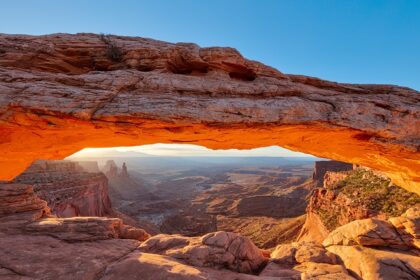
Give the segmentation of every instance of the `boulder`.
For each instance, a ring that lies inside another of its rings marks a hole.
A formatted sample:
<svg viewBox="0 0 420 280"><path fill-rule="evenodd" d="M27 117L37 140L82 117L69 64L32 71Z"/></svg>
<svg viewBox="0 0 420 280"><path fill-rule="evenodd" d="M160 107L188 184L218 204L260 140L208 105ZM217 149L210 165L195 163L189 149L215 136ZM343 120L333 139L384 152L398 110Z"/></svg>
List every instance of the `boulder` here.
<svg viewBox="0 0 420 280"><path fill-rule="evenodd" d="M47 202L41 199L35 194L31 185L22 184L0 183L0 231L12 233L19 232L26 224L37 220L50 214L50 210L47 204Z"/></svg>
<svg viewBox="0 0 420 280"><path fill-rule="evenodd" d="M345 267L359 278L365 280L394 280L398 279L415 280L420 279L420 258L418 253L411 253L406 251L390 250L381 250L359 246L342 246L332 245L327 248L327 250L339 256L343 262Z"/></svg>
<svg viewBox="0 0 420 280"><path fill-rule="evenodd" d="M116 218L94 217L84 217L62 218L51 217L49 218L41 219L26 225L25 229L28 233L38 235L47 235L55 237L61 240L76 242L77 241L90 241L110 239L114 238L133 239L143 241L150 237L144 230L125 225L122 223L121 219Z"/></svg>
<svg viewBox="0 0 420 280"><path fill-rule="evenodd" d="M294 270L301 272L301 279L304 280L310 279L315 280L315 279L324 280L355 280L355 278L351 277L348 273L344 266L335 264L337 265L323 263L305 262L294 267Z"/></svg>
<svg viewBox="0 0 420 280"><path fill-rule="evenodd" d="M158 280L162 279L175 280L233 280L274 280L278 278L260 276L245 274L234 272L224 269L217 269L205 267L195 267L184 263L178 259L167 256L134 251L130 254L108 267L101 277L101 280L126 280L130 279L149 280ZM284 278L284 280L289 280L289 278Z"/></svg>
<svg viewBox="0 0 420 280"><path fill-rule="evenodd" d="M407 210L402 216L389 218L389 221L396 229L403 241L410 246L415 248L420 249L420 207L414 207Z"/></svg>
<svg viewBox="0 0 420 280"><path fill-rule="evenodd" d="M277 263L282 264L294 264L307 262L311 262L332 264L336 264L337 262L335 255L328 252L325 248L318 244L314 242L296 242L289 244L282 244L277 246L271 254L271 260Z"/></svg>
<svg viewBox="0 0 420 280"><path fill-rule="evenodd" d="M384 220L374 219L370 218L370 219L357 220L345 225L339 227L329 234L327 238L322 243L325 248L334 245L342 245L349 246L353 245L374 246L379 246L399 248L408 248L408 246L401 238L394 227L388 222Z"/></svg>
<svg viewBox="0 0 420 280"><path fill-rule="evenodd" d="M202 267L227 268L233 271L247 273L251 273L259 270L267 262L267 258L263 256L263 252L252 243L249 238L241 236L235 233L219 231L219 232L210 233L201 237L193 237L189 238L185 237L166 235L158 235L151 238L145 242L140 246L140 250L144 252L158 252L182 260L191 265Z"/></svg>

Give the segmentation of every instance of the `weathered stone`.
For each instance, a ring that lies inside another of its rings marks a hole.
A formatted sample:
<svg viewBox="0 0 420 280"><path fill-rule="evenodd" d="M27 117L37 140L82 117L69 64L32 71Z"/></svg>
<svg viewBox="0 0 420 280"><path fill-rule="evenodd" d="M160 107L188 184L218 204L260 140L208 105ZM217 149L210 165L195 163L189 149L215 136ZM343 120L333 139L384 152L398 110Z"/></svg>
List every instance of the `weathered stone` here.
<svg viewBox="0 0 420 280"><path fill-rule="evenodd" d="M49 216L50 212L47 202L39 198L34 192L32 186L24 184L0 184L0 232L8 232L12 234L20 232L25 225L29 223L37 220L43 217Z"/></svg>
<svg viewBox="0 0 420 280"><path fill-rule="evenodd" d="M327 248L327 250L339 256L347 269L356 275L361 279L366 280L391 280L400 279L415 280L420 278L420 257L416 254L402 251L380 250L358 246L341 246L334 245Z"/></svg>
<svg viewBox="0 0 420 280"><path fill-rule="evenodd" d="M350 246L354 245L373 246L381 246L399 248L407 248L408 246L401 238L400 236L392 225L386 221L377 219L371 219L357 220L343 226L339 227L329 234L327 238L322 242L323 246L328 247L334 245L339 245Z"/></svg>
<svg viewBox="0 0 420 280"><path fill-rule="evenodd" d="M0 59L0 178L10 180L21 172L35 159L60 159L85 147L137 145L161 142L178 142L199 144L212 148L249 148L277 145L323 157L356 163L386 172L396 184L419 193L419 168L418 157L420 96L417 91L399 86L342 84L296 75L286 75L268 66L243 58L236 50L229 48L200 48L194 44L173 44L148 39L117 36L108 36L106 40L95 34L56 34L44 36L4 35L0 36L1 54ZM109 45L115 46L120 54L119 59L109 55Z"/></svg>
<svg viewBox="0 0 420 280"><path fill-rule="evenodd" d="M400 236L403 241L410 246L415 248L420 249L420 207L414 207L407 210L402 216L389 218L389 221L396 229Z"/></svg>
<svg viewBox="0 0 420 280"><path fill-rule="evenodd" d="M53 214L59 217L90 216L104 216L109 215L113 212L108 194L108 181L104 174L100 172L95 173L87 172L80 166L78 162L66 161L44 161L35 162L24 172L14 179L14 182L29 184L33 186L36 193L39 197L47 202Z"/></svg>
<svg viewBox="0 0 420 280"><path fill-rule="evenodd" d="M317 187L322 187L324 184L324 178L327 173L327 171L343 171L352 170L353 168L353 164L344 162L334 161L316 161L315 164L314 168L313 177L314 182Z"/></svg>
<svg viewBox="0 0 420 280"><path fill-rule="evenodd" d="M346 269L341 265L337 265L322 263L309 262L305 262L294 267L293 269L298 271L302 273L300 278L303 280L313 279L326 280L355 280L355 278L351 277L348 273Z"/></svg>
<svg viewBox="0 0 420 280"><path fill-rule="evenodd" d="M335 256L329 252L325 250L325 248L318 244L314 242L295 242L290 244L282 244L277 246L272 252L270 257L273 262L280 264L292 264L308 262L335 264L337 263Z"/></svg>
<svg viewBox="0 0 420 280"><path fill-rule="evenodd" d="M227 268L234 271L248 273L258 271L267 261L262 252L247 238L234 233L220 232L210 233L201 237L193 237L189 238L177 236L159 235L152 237L141 245L140 248L143 252L158 252L184 261L194 266L204 267Z"/></svg>
<svg viewBox="0 0 420 280"><path fill-rule="evenodd" d="M125 225L122 223L121 219L116 218L96 217L74 217L72 218L47 218L39 220L29 224L25 228L26 231L32 234L39 234L52 236L62 240L71 241L90 241L110 239L114 238L133 239L143 241L150 237L144 230Z"/></svg>
<svg viewBox="0 0 420 280"><path fill-rule="evenodd" d="M267 265L261 272L258 276L265 277L280 277L280 279L295 280L300 280L301 278L301 272L292 268L291 266L283 266L274 262L270 261Z"/></svg>
<svg viewBox="0 0 420 280"><path fill-rule="evenodd" d="M162 279L181 280L219 280L224 279L228 280L232 279L239 280L273 280L277 278L250 275L238 273L227 270L220 270L203 267L196 267L185 264L179 260L168 256L146 253L140 253L135 251L114 264L108 267L101 278L103 280L124 280L131 279L154 280ZM289 280L288 278L283 280Z"/></svg>
<svg viewBox="0 0 420 280"><path fill-rule="evenodd" d="M84 242L70 243L48 236L18 235L4 235L0 233L0 267L8 270L9 278L15 280L37 279L54 280L58 279L67 280L94 280L111 264L132 251L139 245L139 241L133 240L112 239L106 240L99 240L92 242ZM3 277L0 269L0 279L8 279Z"/></svg>

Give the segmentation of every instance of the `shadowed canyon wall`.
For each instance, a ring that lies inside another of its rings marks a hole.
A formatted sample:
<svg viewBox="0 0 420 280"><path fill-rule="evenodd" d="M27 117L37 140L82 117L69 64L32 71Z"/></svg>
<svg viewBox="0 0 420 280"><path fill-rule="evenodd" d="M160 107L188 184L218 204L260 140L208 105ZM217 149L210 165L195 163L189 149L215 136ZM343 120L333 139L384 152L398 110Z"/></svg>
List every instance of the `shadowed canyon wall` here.
<svg viewBox="0 0 420 280"><path fill-rule="evenodd" d="M341 84L303 76L284 74L260 63L243 58L234 48L201 48L194 44L180 43L175 44L142 38L85 34L56 34L44 36L4 35L0 39L0 179L11 180L36 159L61 159L85 147L123 146L156 143L193 143L216 149L236 148L245 149L274 145L323 157L359 164L385 172L395 183L420 194L420 163L419 159L420 97L418 92L408 88L386 85Z"/></svg>

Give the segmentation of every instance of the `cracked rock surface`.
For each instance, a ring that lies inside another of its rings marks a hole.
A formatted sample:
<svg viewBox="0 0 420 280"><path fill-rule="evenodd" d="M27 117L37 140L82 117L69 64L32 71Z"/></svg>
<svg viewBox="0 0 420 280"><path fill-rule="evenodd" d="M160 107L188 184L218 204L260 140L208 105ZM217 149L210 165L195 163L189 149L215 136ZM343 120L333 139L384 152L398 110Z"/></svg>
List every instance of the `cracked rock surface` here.
<svg viewBox="0 0 420 280"><path fill-rule="evenodd" d="M336 83L298 75L286 75L268 66L244 58L234 48L201 48L195 44L179 43L175 44L135 37L105 36L94 34L55 34L43 36L9 35L0 34L0 151L0 179L10 180L21 172L35 159L61 159L85 147L128 146L160 142L200 144L212 148L251 148L275 145L320 156L359 164L383 171L398 185L419 193L420 171L419 154L420 96L417 91L403 87L388 85L367 85Z"/></svg>

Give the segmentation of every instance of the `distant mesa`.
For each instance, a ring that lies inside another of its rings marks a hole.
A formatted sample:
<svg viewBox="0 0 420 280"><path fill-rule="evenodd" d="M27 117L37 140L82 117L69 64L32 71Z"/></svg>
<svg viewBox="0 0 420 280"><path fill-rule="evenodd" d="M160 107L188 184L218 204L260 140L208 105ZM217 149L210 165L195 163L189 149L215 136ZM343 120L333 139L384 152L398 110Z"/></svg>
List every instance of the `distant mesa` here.
<svg viewBox="0 0 420 280"><path fill-rule="evenodd" d="M107 160L107 161L104 167L103 166L103 170L107 178L114 178L119 177L124 178L128 178L129 176L126 163L124 162L122 166L121 171L119 171L119 169L114 160Z"/></svg>
<svg viewBox="0 0 420 280"><path fill-rule="evenodd" d="M348 163L344 162L331 160L332 161L316 161L315 163L313 177L314 182L316 187L322 187L324 183L324 177L327 171L336 171L334 172L352 170L353 168L353 164Z"/></svg>

